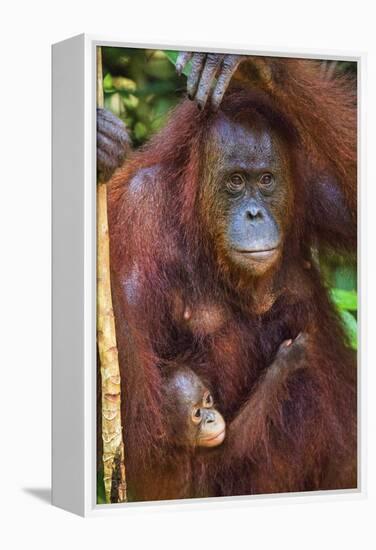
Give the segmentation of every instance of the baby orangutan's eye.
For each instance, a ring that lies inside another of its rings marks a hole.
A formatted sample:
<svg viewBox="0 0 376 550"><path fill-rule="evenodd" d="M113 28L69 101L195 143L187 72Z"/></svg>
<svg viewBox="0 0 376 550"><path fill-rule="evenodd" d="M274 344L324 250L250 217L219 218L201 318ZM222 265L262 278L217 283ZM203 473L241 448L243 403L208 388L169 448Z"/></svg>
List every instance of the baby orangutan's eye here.
<svg viewBox="0 0 376 550"><path fill-rule="evenodd" d="M209 392L204 396L203 401L203 406L207 408L212 408L214 403L212 395Z"/></svg>
<svg viewBox="0 0 376 550"><path fill-rule="evenodd" d="M199 408L194 408L192 411L192 419L193 423L198 424L201 422L202 418L201 409Z"/></svg>

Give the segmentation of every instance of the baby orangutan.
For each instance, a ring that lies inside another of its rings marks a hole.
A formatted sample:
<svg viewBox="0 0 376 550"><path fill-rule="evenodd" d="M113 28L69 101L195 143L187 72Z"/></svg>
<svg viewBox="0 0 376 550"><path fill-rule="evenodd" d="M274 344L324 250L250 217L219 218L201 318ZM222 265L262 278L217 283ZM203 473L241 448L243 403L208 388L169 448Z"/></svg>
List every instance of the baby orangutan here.
<svg viewBox="0 0 376 550"><path fill-rule="evenodd" d="M142 476L129 476L127 480L129 492L137 495L137 499L141 501L182 499L209 495L209 487L204 491L196 485L199 477L197 473L197 465L203 455L211 454L225 439L225 422L222 416L214 407L213 398L210 391L200 378L185 364L171 363L163 367L163 417L165 424L167 451L160 450L163 454L163 459L150 462L144 470Z"/></svg>
<svg viewBox="0 0 376 550"><path fill-rule="evenodd" d="M221 444L225 437L225 422L222 416L214 407L213 397L209 390L200 379L189 367L170 367L166 373L165 388L167 415L171 439L178 447L215 447Z"/></svg>

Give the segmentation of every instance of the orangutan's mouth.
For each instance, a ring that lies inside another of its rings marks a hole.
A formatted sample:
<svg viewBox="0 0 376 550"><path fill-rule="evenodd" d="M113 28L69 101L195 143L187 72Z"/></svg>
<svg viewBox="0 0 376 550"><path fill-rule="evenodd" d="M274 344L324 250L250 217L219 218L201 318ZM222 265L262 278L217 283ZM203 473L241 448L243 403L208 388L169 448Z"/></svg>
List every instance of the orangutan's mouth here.
<svg viewBox="0 0 376 550"><path fill-rule="evenodd" d="M236 250L236 252L251 259L260 260L268 259L277 254L278 250L278 246L273 248L267 249L258 250L260 249L254 250Z"/></svg>

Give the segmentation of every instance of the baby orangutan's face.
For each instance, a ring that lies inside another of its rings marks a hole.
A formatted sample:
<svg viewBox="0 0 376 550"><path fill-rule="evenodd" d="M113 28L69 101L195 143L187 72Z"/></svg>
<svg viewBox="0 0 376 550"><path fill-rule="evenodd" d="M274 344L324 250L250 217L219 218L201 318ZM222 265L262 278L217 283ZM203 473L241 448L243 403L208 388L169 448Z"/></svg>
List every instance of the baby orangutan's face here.
<svg viewBox="0 0 376 550"><path fill-rule="evenodd" d="M195 447L214 447L220 445L223 441L225 437L225 422L222 416L214 407L214 403L213 398L210 392L204 385L196 374L188 368L184 367L179 367L173 373L168 382L168 392L170 403L174 404L169 413L173 416L173 433L177 443L181 445Z"/></svg>
<svg viewBox="0 0 376 550"><path fill-rule="evenodd" d="M214 447L221 444L223 442L225 435L225 423L221 414L214 408L214 404L212 396L210 392L207 389L202 396L200 402L194 404L191 409L191 420L197 432L196 443L197 446L206 447Z"/></svg>

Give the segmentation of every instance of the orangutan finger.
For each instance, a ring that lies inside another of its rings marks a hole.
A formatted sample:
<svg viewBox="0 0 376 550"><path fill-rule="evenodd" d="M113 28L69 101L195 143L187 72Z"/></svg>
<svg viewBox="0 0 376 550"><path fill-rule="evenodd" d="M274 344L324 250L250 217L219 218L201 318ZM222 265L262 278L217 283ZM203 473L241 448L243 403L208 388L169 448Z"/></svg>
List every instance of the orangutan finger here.
<svg viewBox="0 0 376 550"><path fill-rule="evenodd" d="M197 91L196 96L196 101L199 108L203 109L205 106L211 90L214 79L217 73L224 56L221 54L208 54L204 68L202 72Z"/></svg>
<svg viewBox="0 0 376 550"><path fill-rule="evenodd" d="M187 86L187 91L189 99L194 99L203 68L205 63L206 58L206 54L200 53L195 53L192 58L192 68L190 73L188 77Z"/></svg>
<svg viewBox="0 0 376 550"><path fill-rule="evenodd" d="M187 64L191 59L193 57L193 53L184 51L179 53L176 61L175 66L177 73L181 76L182 72Z"/></svg>
<svg viewBox="0 0 376 550"><path fill-rule="evenodd" d="M214 110L218 109L225 93L227 89L232 77L242 59L242 56L229 54L225 56L222 62L222 67L218 79L211 96L211 103Z"/></svg>

